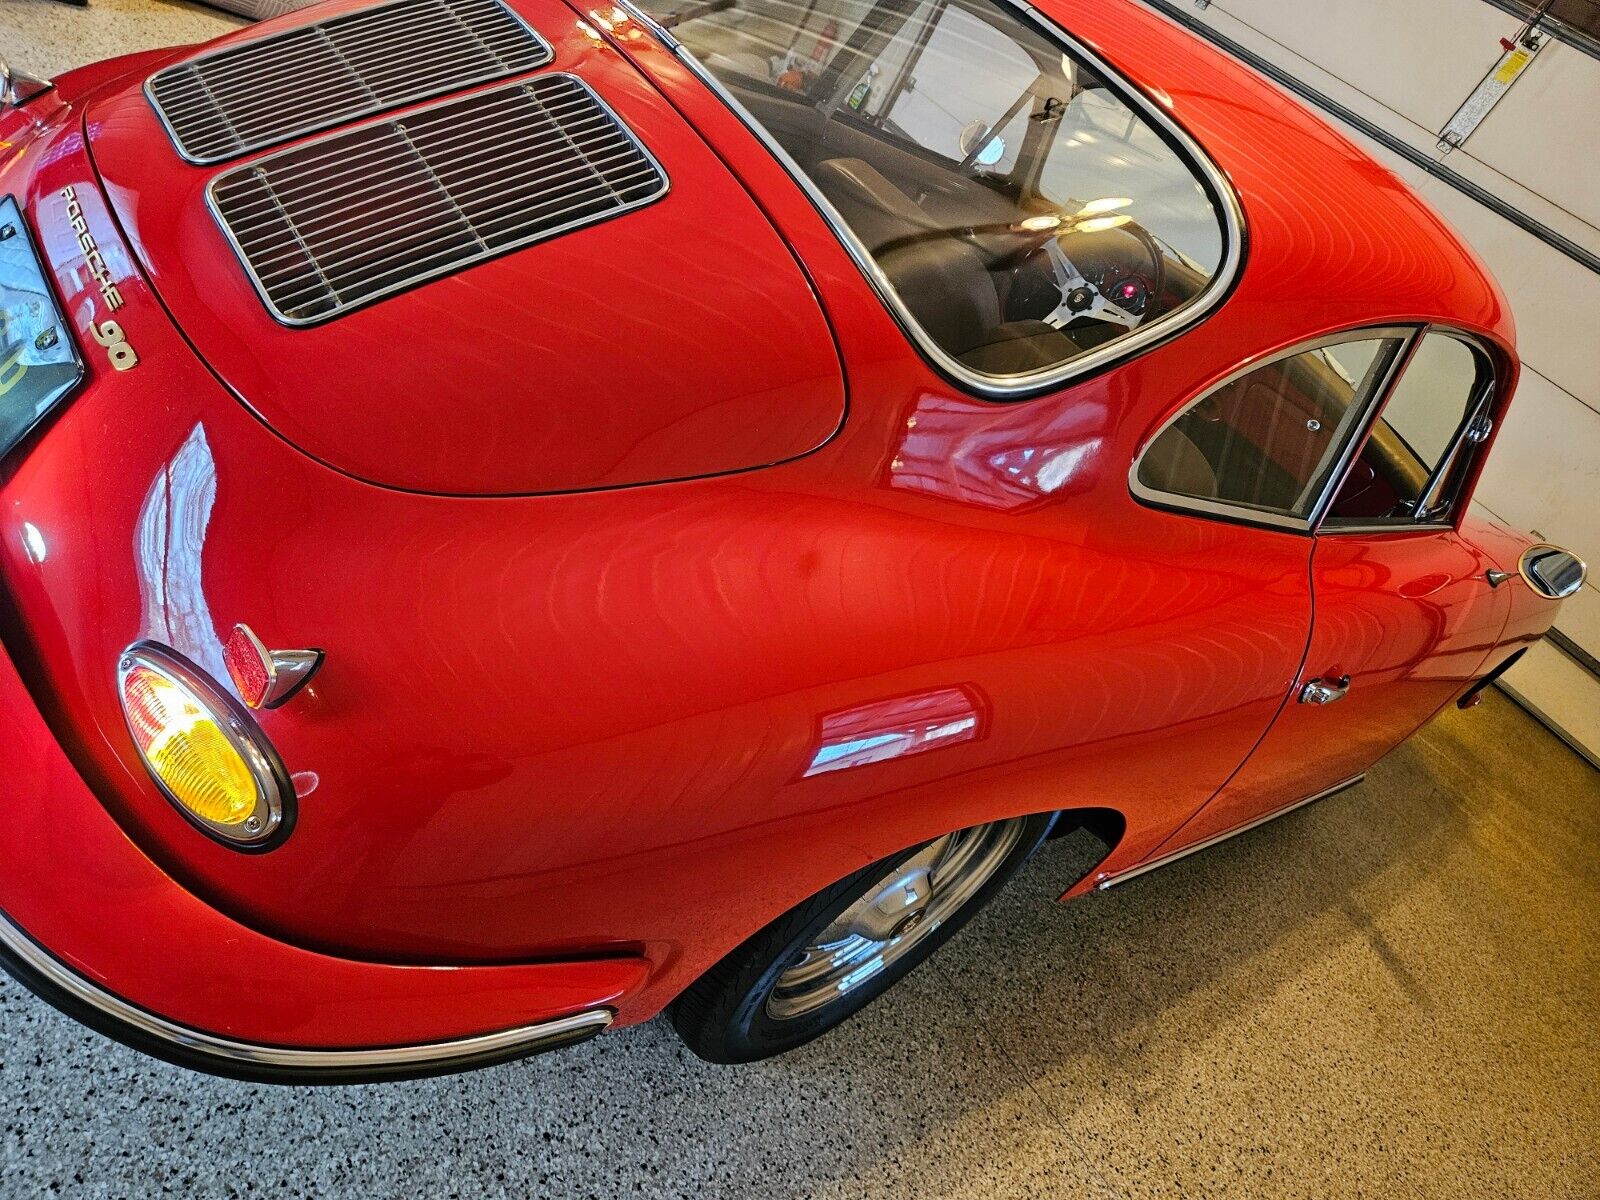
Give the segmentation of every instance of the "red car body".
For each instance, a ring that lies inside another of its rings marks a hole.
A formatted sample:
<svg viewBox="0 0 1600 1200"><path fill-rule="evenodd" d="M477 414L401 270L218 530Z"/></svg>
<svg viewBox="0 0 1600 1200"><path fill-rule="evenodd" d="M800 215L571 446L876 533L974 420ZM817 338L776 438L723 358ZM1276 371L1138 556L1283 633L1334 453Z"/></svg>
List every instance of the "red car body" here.
<svg viewBox="0 0 1600 1200"><path fill-rule="evenodd" d="M1391 174L1263 80L1128 0L1040 0L1039 9L1135 83L1210 155L1237 195L1249 244L1229 296L1192 329L1109 368L1018 404L966 394L920 355L806 192L742 121L637 18L544 0L509 3L624 120L671 175L672 193L647 209L510 253L311 328L287 328L266 311L204 200L217 168L183 161L140 86L177 51L86 67L0 120L0 191L19 198L91 376L0 468L0 755L8 769L0 832L0 927L13 970L88 1022L157 1053L235 1075L352 1077L482 1062L528 1046L515 1032L556 1022L554 1039L647 1020L771 917L868 862L953 829L1031 812L1071 812L1105 830L1112 848L1076 894L1348 781L1546 629L1556 607L1527 588L1489 586L1486 571L1512 568L1530 539L1459 513L1445 530L1317 536L1155 509L1130 493L1129 468L1153 432L1194 397L1253 361L1343 328L1442 324L1474 336L1497 361L1496 421L1515 390L1513 331L1507 303L1469 249ZM302 695L255 717L295 780L294 832L268 854L242 854L198 834L152 782L129 739L116 686L119 655L142 638L168 644L223 681L221 638L238 622L276 646L317 646L327 660ZM138 369L113 371L91 336L109 271ZM1334 708L1292 702L1308 678L1349 676L1349 698ZM1070 455L1070 471L1047 486L1017 466L1031 451ZM310 18L304 14L230 36L250 40ZM71 193L92 248L67 218Z"/></svg>

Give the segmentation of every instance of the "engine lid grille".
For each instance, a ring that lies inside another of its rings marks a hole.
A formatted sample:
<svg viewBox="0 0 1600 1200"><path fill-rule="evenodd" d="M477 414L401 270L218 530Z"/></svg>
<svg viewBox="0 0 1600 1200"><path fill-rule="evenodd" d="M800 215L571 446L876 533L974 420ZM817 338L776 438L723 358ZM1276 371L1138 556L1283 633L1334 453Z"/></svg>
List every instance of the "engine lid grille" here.
<svg viewBox="0 0 1600 1200"><path fill-rule="evenodd" d="M146 92L184 158L195 163L216 163L357 119L543 66L554 58L550 46L499 0L393 0L387 3L200 56L160 71L147 81Z"/></svg>
<svg viewBox="0 0 1600 1200"><path fill-rule="evenodd" d="M665 194L669 183L657 161L588 85L571 74L550 74L323 137L217 176L208 189L212 206L270 310L286 324L308 325L329 319L359 305L563 232L645 205Z"/></svg>

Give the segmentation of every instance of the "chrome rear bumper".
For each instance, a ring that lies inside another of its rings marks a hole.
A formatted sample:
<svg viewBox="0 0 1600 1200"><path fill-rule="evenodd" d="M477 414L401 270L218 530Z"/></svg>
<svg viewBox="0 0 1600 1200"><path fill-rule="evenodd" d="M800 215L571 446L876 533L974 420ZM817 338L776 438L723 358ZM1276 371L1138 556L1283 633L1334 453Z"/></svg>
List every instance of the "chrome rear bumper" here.
<svg viewBox="0 0 1600 1200"><path fill-rule="evenodd" d="M360 1083L451 1073L515 1059L583 1042L605 1030L614 1019L610 1009L598 1008L531 1025L449 1041L394 1047L320 1049L280 1047L247 1043L186 1027L133 1005L69 969L0 912L0 965L31 991L84 1024L141 1051L193 1070L252 1081L286 1083Z"/></svg>

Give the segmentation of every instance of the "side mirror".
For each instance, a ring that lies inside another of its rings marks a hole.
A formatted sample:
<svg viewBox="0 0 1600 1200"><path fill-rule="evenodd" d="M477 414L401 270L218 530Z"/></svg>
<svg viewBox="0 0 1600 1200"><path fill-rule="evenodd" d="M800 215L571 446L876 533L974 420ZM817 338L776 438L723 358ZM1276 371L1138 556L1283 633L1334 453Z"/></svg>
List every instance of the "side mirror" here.
<svg viewBox="0 0 1600 1200"><path fill-rule="evenodd" d="M1529 587L1539 594L1551 599L1563 599L1577 592L1584 583L1587 569L1584 561L1573 553L1552 545L1540 544L1531 547L1524 552L1519 563L1519 572Z"/></svg>
<svg viewBox="0 0 1600 1200"><path fill-rule="evenodd" d="M959 136L958 145L963 159L973 158L974 165L986 167L996 165L1004 155L1007 146L1004 139L997 135L988 124L981 120L973 120L964 127Z"/></svg>

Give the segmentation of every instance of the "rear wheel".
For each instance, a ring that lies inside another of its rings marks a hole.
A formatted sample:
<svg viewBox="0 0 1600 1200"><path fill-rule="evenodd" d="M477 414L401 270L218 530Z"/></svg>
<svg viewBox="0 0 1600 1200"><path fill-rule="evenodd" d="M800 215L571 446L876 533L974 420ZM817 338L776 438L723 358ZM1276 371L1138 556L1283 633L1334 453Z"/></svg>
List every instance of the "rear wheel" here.
<svg viewBox="0 0 1600 1200"><path fill-rule="evenodd" d="M671 1007L672 1022L690 1049L709 1062L751 1062L802 1045L848 1019L921 963L973 916L1035 850L1049 829L1051 814L1037 814L962 829L871 865L834 884L776 919L699 979Z"/></svg>

